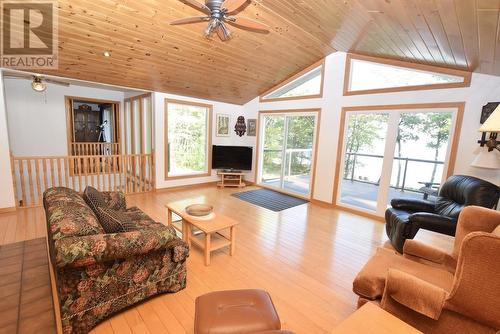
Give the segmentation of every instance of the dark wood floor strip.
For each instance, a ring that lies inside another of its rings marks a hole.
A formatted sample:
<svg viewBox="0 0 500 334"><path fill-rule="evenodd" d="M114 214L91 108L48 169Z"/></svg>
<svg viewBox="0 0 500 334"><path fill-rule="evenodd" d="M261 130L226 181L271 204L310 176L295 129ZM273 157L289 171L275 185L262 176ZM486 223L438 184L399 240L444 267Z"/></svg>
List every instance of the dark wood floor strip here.
<svg viewBox="0 0 500 334"><path fill-rule="evenodd" d="M21 334L42 333L55 333L56 329L49 272L45 237L31 240L0 246L0 311L2 315L0 319L0 333L16 333Z"/></svg>

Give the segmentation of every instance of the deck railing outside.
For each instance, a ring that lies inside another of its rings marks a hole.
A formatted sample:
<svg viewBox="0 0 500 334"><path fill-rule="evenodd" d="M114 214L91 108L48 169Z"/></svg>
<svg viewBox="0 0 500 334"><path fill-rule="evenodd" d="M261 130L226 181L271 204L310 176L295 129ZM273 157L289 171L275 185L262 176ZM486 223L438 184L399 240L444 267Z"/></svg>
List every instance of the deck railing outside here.
<svg viewBox="0 0 500 334"><path fill-rule="evenodd" d="M284 177L296 176L305 175L310 172L301 172L295 173L293 166L294 156L296 156L300 159L304 159L308 160L307 164L310 171L312 155L312 149L285 149L285 157L283 157L282 162L286 164L284 171ZM279 149L264 149L264 157L266 152L283 152ZM269 178L263 181L268 181L274 179L280 179L279 178ZM300 164L300 166L304 166L304 164ZM302 157L298 157L298 156L302 155ZM278 169L280 167L275 167Z"/></svg>
<svg viewBox="0 0 500 334"><path fill-rule="evenodd" d="M411 188L406 186L408 166L409 162L414 162L431 164L436 165L442 165L445 163L442 161L421 159L417 159L402 157L396 157L395 155L394 160L400 161L404 161L404 166L402 169L401 180L401 185L391 185L392 188L397 189L403 191L410 191L424 193L419 189ZM367 180L355 179L355 174L357 162L357 157L365 157L381 159L385 157L381 155L366 154L362 153L348 152L346 154L346 161L352 161L351 165L350 176L343 176L344 180L348 180L356 182L360 182L372 184L379 185L379 182L374 182ZM422 180L422 182L430 182L430 180Z"/></svg>

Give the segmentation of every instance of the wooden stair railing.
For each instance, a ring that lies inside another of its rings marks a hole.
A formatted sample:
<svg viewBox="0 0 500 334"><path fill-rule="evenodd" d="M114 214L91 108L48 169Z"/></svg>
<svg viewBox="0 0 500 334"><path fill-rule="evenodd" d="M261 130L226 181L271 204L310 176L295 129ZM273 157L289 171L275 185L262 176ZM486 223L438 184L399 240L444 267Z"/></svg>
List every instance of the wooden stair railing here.
<svg viewBox="0 0 500 334"><path fill-rule="evenodd" d="M103 155L69 156L21 157L11 156L11 163L17 207L30 207L42 205L43 192L50 187L67 187L80 192L88 185L92 186L101 191L122 191L126 193L135 193L148 192L154 190L154 162L153 154L134 154L130 155Z"/></svg>

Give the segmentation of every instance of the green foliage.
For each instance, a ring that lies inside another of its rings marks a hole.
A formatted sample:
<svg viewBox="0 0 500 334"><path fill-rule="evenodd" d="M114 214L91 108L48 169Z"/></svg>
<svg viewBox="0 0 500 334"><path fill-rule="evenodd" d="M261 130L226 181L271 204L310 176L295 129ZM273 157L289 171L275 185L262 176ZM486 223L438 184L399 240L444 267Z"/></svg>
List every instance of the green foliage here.
<svg viewBox="0 0 500 334"><path fill-rule="evenodd" d="M290 162L290 175L299 175L309 173L311 164L311 152L296 152L290 153L289 150L300 149L312 149L314 137L314 128L315 116L293 116L285 118L285 116L266 116L264 119L264 152L263 161L264 167L263 169L265 178L279 178L281 174L282 163L288 166ZM285 123L288 119L288 137L285 138ZM284 146L286 138L286 158L282 156L283 144ZM287 169L285 175L289 174ZM291 157L291 161L287 160Z"/></svg>
<svg viewBox="0 0 500 334"><path fill-rule="evenodd" d="M429 135L433 140L427 143L427 147L434 149L434 160L438 160L440 149L443 144L447 143L449 138L450 133L451 121L451 115L448 113L431 113L426 115L422 124L422 130ZM436 174L437 169L437 165L435 163L432 173L430 182L434 182Z"/></svg>
<svg viewBox="0 0 500 334"><path fill-rule="evenodd" d="M207 111L205 108L182 105L174 105L168 112L169 165L169 172L197 172L205 170L207 144L206 140L207 132Z"/></svg>
<svg viewBox="0 0 500 334"><path fill-rule="evenodd" d="M346 135L347 140L346 145L346 152L357 153L373 148L373 145L376 140L381 139L380 134L381 131L384 127L384 123L387 123L388 115L384 114L359 114L357 115L351 115L348 120ZM344 174L344 178L347 178L352 172L353 168L356 163L356 157L349 154L345 162Z"/></svg>

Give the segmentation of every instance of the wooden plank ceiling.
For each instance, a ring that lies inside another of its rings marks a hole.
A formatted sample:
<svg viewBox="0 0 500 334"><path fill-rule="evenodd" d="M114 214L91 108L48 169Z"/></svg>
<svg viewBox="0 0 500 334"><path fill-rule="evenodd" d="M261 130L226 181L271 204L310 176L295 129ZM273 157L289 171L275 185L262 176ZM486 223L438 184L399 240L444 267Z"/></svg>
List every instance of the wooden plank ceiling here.
<svg viewBox="0 0 500 334"><path fill-rule="evenodd" d="M197 10L177 0L59 0L59 69L44 73L55 75L150 90L174 93L240 104L247 102L286 78L336 50L346 51L444 66L500 75L499 9L500 0L286 0L254 0L237 15L255 19L270 25L272 31L267 35L231 27L234 38L227 43L216 39L206 40L202 33L207 23L172 26L168 24L171 20L201 14ZM107 58L102 55L105 50L111 51L111 57Z"/></svg>

